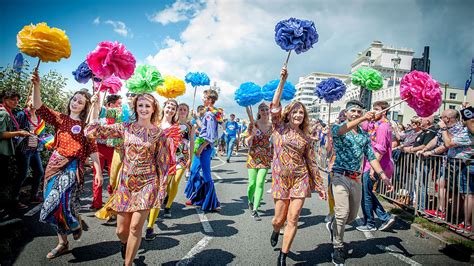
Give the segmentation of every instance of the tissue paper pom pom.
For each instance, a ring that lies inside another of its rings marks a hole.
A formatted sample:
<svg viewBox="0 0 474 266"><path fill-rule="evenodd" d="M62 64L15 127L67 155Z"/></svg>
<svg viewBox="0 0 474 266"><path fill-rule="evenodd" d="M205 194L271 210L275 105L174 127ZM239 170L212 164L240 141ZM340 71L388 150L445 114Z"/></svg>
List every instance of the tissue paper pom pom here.
<svg viewBox="0 0 474 266"><path fill-rule="evenodd" d="M317 87L315 89L315 95L319 98L324 100L328 103L333 103L333 102L341 99L345 93L347 88L346 87L344 83L339 79L335 78L329 78L319 83Z"/></svg>
<svg viewBox="0 0 474 266"><path fill-rule="evenodd" d="M150 93L154 91L159 85L163 84L164 80L161 74L156 67L149 65L139 65L136 69L132 77L126 81L126 85L130 92L137 93Z"/></svg>
<svg viewBox="0 0 474 266"><path fill-rule="evenodd" d="M158 86L156 90L158 94L168 99L177 97L184 94L186 89L184 81L176 77L172 76L165 76L164 81L164 83L160 86Z"/></svg>
<svg viewBox="0 0 474 266"><path fill-rule="evenodd" d="M289 18L291 19L281 21L276 24L275 29L275 40L278 45L284 50L288 51L293 50L298 54L302 52L305 52L313 47L311 46L317 42L318 42L318 34L313 21L305 20L301 20L294 18Z"/></svg>
<svg viewBox="0 0 474 266"><path fill-rule="evenodd" d="M76 70L72 72L73 75L76 81L83 84L87 83L92 77L92 75L93 75L91 70L85 61L81 63Z"/></svg>
<svg viewBox="0 0 474 266"><path fill-rule="evenodd" d="M352 82L356 85L360 86L369 90L377 90L381 88L383 84L382 76L380 72L372 68L366 67L362 67L358 69L357 70L357 71L352 74Z"/></svg>
<svg viewBox="0 0 474 266"><path fill-rule="evenodd" d="M272 101L274 95L279 83L279 79L274 80L270 81L263 86L262 90L263 96L266 101ZM287 81L284 85L281 100L289 101L293 99L295 95L296 91L295 87L292 83Z"/></svg>
<svg viewBox="0 0 474 266"><path fill-rule="evenodd" d="M20 73L22 68L24 64L24 58L22 54L20 53L18 53L15 57L14 62L12 67L16 73L17 72Z"/></svg>
<svg viewBox="0 0 474 266"><path fill-rule="evenodd" d="M248 82L241 84L239 88L235 91L234 97L237 103L241 106L245 107L253 105L261 101L263 98L261 87L256 84L252 82Z"/></svg>
<svg viewBox="0 0 474 266"><path fill-rule="evenodd" d="M433 79L428 73L415 70L405 75L400 82L400 97L407 101L408 106L414 109L418 116L423 117L428 117L437 111L441 105L442 101L442 92L437 81Z"/></svg>
<svg viewBox="0 0 474 266"><path fill-rule="evenodd" d="M210 85L210 80L208 76L204 73L196 72L189 72L185 77L185 82L188 83L192 83L190 84L194 87L197 86L201 86Z"/></svg>
<svg viewBox="0 0 474 266"><path fill-rule="evenodd" d="M87 63L93 72L95 76L104 79L114 75L122 79L127 80L134 72L136 61L132 53L128 51L124 45L118 42L113 42L105 41L98 44L94 51L93 51L87 55Z"/></svg>
<svg viewBox="0 0 474 266"><path fill-rule="evenodd" d="M102 92L107 92L110 94L116 94L120 92L122 86L122 82L121 81L118 77L112 76L104 80L103 81L101 86L99 82L96 82L96 87L101 89L98 90Z"/></svg>
<svg viewBox="0 0 474 266"><path fill-rule="evenodd" d="M56 62L63 58L69 58L71 51L71 46L69 40L64 31L57 28L50 28L45 22L34 25L26 25L17 35L17 47L24 53L32 57L37 57L44 62L49 62L51 61Z"/></svg>

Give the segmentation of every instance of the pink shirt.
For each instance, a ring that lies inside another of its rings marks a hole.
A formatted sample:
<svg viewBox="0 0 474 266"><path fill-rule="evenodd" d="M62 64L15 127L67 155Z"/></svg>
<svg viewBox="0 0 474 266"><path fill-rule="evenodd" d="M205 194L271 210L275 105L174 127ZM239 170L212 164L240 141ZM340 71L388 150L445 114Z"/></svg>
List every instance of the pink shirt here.
<svg viewBox="0 0 474 266"><path fill-rule="evenodd" d="M380 162L381 167L384 171L387 177L390 178L392 177L394 170L394 164L392 158L392 131L390 123L382 122L377 129L375 139L375 141L371 141L374 152L376 152L382 155ZM374 127L375 122L364 122L361 126L362 130L368 131L369 129ZM363 172L369 171L371 167L367 159L364 159Z"/></svg>

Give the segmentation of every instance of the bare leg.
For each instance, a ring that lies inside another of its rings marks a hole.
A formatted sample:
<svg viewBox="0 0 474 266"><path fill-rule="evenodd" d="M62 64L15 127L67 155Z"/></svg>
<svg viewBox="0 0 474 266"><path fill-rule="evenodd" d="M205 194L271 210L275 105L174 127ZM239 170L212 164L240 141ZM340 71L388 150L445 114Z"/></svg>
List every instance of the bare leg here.
<svg viewBox="0 0 474 266"><path fill-rule="evenodd" d="M130 231L130 224L132 217L132 213L128 213L122 212L121 213L117 213L117 224L116 233L119 239L123 244L127 243Z"/></svg>
<svg viewBox="0 0 474 266"><path fill-rule="evenodd" d="M291 199L289 204L287 218L288 222L286 227L285 230L283 242L281 251L284 253L288 253L297 231L298 222L301 211L302 208L305 200L305 198L294 198L296 199Z"/></svg>
<svg viewBox="0 0 474 266"><path fill-rule="evenodd" d="M274 232L279 232L280 229L284 224L286 220L288 211L288 207L290 202L290 200L286 199L282 200L280 199L276 199L274 200L275 204L275 213L274 217L272 221L273 229Z"/></svg>
<svg viewBox="0 0 474 266"><path fill-rule="evenodd" d="M464 220L464 224L465 228L472 225L472 214L474 207L474 194L465 194L464 197L464 216L465 216Z"/></svg>
<svg viewBox="0 0 474 266"><path fill-rule="evenodd" d="M443 212L445 212L446 196L446 180L443 179L439 181L439 205L438 209L442 211Z"/></svg>
<svg viewBox="0 0 474 266"><path fill-rule="evenodd" d="M127 248L125 260L125 265L131 266L134 259L136 255L141 242L143 228L145 221L149 214L149 210L145 210L141 211L133 212L130 224L130 232L127 243Z"/></svg>

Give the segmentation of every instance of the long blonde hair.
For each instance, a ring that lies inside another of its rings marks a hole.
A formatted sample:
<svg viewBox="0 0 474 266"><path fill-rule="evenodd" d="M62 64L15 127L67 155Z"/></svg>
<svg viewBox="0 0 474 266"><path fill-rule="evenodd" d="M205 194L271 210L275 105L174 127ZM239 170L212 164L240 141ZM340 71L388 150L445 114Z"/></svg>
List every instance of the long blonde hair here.
<svg viewBox="0 0 474 266"><path fill-rule="evenodd" d="M309 126L309 117L308 113L304 104L299 101L294 101L285 107L282 113L281 121L285 123L289 123L290 119L289 118L291 111L300 106L303 108L304 113L304 117L303 121L299 126L299 127L303 132L305 135L309 135L310 131Z"/></svg>
<svg viewBox="0 0 474 266"><path fill-rule="evenodd" d="M158 100L151 94L147 93L141 93L143 94L138 94L133 100L133 108L137 122L138 120L137 105L138 99L143 98L148 100L152 102L152 107L153 105L154 110L153 114L152 114L150 122L153 124L156 124L159 120L160 109Z"/></svg>

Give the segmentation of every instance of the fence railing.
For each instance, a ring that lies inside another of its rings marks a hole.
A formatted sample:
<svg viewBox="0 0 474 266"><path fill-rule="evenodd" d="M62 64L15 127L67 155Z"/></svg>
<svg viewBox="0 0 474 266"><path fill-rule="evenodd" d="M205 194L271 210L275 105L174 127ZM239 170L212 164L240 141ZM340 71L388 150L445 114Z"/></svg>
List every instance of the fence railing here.
<svg viewBox="0 0 474 266"><path fill-rule="evenodd" d="M468 234L472 232L472 228L467 228L465 221L473 221L474 185L473 181L474 177L473 171L474 165L474 161L438 156L425 157L410 153L400 153L394 156L395 162L395 170L392 179L393 190L388 192L385 186L381 183L379 190L379 194L402 205L413 209L417 215L423 215L438 222L447 223L451 229ZM470 199L471 204L464 203ZM467 219L470 215L472 219Z"/></svg>

